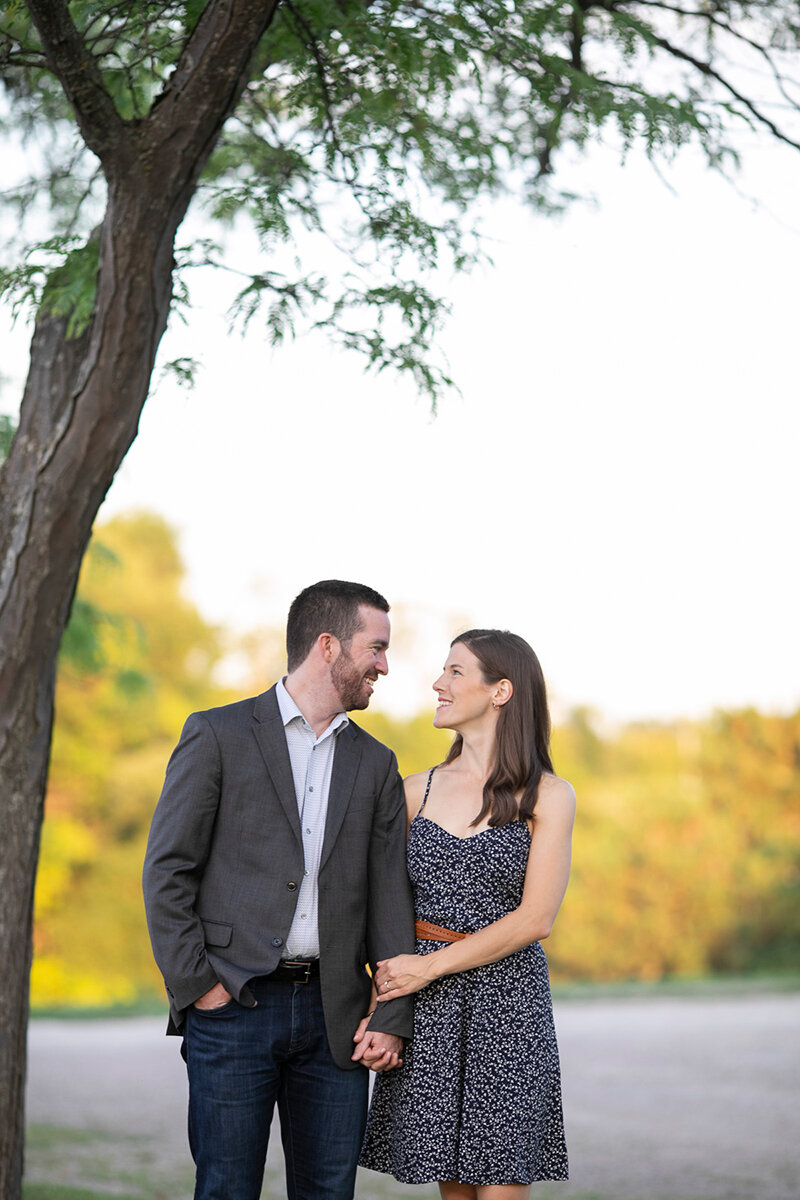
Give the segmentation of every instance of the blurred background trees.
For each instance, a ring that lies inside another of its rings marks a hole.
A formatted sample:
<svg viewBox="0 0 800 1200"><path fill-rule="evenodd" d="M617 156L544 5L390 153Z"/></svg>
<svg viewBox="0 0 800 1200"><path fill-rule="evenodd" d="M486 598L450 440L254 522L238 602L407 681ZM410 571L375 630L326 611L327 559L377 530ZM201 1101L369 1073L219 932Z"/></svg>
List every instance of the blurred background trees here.
<svg viewBox="0 0 800 1200"><path fill-rule="evenodd" d="M600 737L582 712L575 715L555 733L554 748L557 769L573 781L580 800L573 874L567 899L547 953L559 979L654 979L735 972L780 971L800 962L800 715L770 716L749 710L735 713L719 712L703 721L631 725Z"/></svg>
<svg viewBox="0 0 800 1200"><path fill-rule="evenodd" d="M633 724L609 731L586 710L575 710L554 731L556 769L574 783L579 801L573 875L567 899L547 948L555 982L641 980L797 969L800 953L800 715L770 716L751 710L668 724ZM157 516L136 513L99 527L84 564L76 606L61 655L53 752L37 892L32 997L34 1007L132 1004L162 996L161 980L152 962L140 896L140 872L147 832L168 757L187 713L234 697L214 680L223 657L234 649L254 691L268 687L282 668L282 634L275 630L234 643L204 621L182 592L183 572L173 532ZM357 720L396 750L404 775L443 759L450 735L432 727L432 709L404 721L368 710Z"/></svg>
<svg viewBox="0 0 800 1200"><path fill-rule="evenodd" d="M82 569L78 594L62 648L56 695L57 715L36 896L34 990L39 1002L98 1005L127 1002L157 988L159 982L142 924L140 874L149 818L176 735L189 711L233 698L213 682L213 670L222 655L222 638L182 595L183 572L173 534L156 515L140 514L108 522L93 540Z"/></svg>

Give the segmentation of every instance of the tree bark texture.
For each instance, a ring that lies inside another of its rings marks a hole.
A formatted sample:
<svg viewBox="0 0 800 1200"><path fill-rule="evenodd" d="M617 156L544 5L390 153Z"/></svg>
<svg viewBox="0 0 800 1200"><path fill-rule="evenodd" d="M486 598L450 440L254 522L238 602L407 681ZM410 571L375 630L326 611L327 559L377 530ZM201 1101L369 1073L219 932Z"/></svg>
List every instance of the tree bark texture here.
<svg viewBox="0 0 800 1200"><path fill-rule="evenodd" d="M67 339L67 319L40 312L32 339L30 367L17 434L0 476L0 842L0 1010L0 1197L17 1200L21 1195L26 1034L34 888L51 739L56 658L96 513L135 435L171 303L174 238L195 189L201 171L249 77L251 58L275 11L279 0L212 0L203 13L166 88L145 120L128 124L110 112L98 71L82 71L80 35L72 28L66 4L31 0L29 7L55 74L61 79L87 143L98 153L108 181L108 204L101 230L95 310L90 326L79 338Z"/></svg>

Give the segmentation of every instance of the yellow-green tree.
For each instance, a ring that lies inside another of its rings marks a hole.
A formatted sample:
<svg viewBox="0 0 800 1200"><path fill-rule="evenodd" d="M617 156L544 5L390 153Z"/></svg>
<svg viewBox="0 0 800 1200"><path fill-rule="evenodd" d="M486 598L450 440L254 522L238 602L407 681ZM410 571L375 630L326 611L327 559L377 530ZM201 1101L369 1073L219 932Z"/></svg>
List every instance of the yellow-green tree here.
<svg viewBox="0 0 800 1200"><path fill-rule="evenodd" d="M102 1004L131 1001L143 992L160 990L160 980L152 964L140 895L140 870L148 826L169 754L187 712L230 698L213 681L213 670L222 652L221 638L182 594L183 570L173 534L159 517L143 514L114 519L99 529L83 565L73 619L60 662L53 753L35 905L35 957L32 978L32 1003Z"/></svg>
<svg viewBox="0 0 800 1200"><path fill-rule="evenodd" d="M628 725L607 738L596 733L586 713L579 712L554 735L556 767L576 784L579 805L572 879L548 952L557 978L608 980L698 976L721 971L783 970L800 962L800 715L771 717L751 711L718 714L707 721Z"/></svg>

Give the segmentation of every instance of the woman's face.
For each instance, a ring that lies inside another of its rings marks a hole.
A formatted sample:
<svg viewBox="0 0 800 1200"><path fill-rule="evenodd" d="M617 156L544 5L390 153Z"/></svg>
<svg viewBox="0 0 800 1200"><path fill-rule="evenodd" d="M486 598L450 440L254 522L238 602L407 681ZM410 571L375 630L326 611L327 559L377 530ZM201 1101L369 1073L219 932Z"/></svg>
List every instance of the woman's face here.
<svg viewBox="0 0 800 1200"><path fill-rule="evenodd" d="M464 643L459 642L452 646L442 673L432 686L437 695L438 703L433 723L435 727L459 730L465 725L481 720L493 712L492 701L495 686L485 682L479 661Z"/></svg>

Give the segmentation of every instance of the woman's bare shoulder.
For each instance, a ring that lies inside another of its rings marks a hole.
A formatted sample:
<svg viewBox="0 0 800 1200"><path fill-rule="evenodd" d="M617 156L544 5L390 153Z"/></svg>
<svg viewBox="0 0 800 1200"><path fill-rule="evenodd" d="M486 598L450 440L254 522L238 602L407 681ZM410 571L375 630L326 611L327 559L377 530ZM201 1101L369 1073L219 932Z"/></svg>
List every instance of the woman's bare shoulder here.
<svg viewBox="0 0 800 1200"><path fill-rule="evenodd" d="M407 776L403 781L406 798L409 803L418 798L421 805L430 772L430 768L426 770Z"/></svg>
<svg viewBox="0 0 800 1200"><path fill-rule="evenodd" d="M574 789L569 782L553 774L543 773L539 783L537 802L537 810L542 807L574 816L576 805L576 799Z"/></svg>
<svg viewBox="0 0 800 1200"><path fill-rule="evenodd" d="M425 794L429 774L428 770L407 776L403 782L409 826L421 808Z"/></svg>

